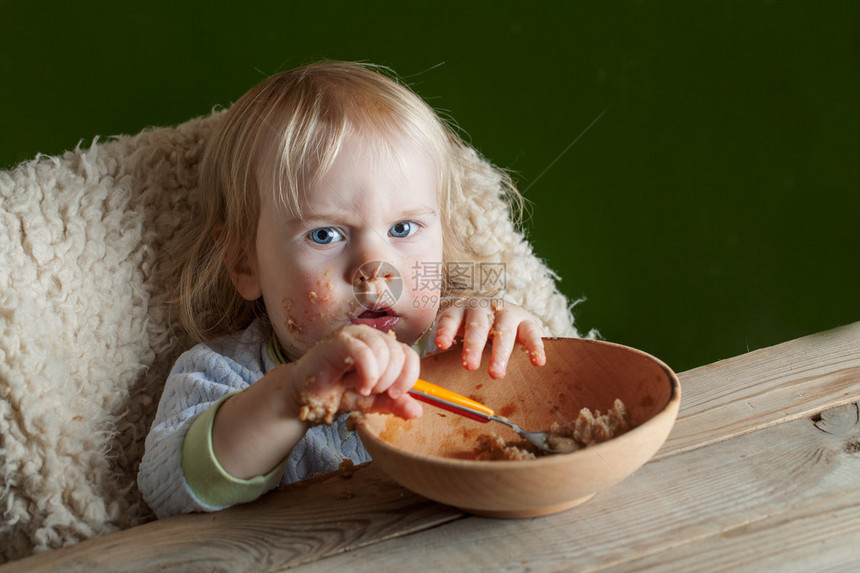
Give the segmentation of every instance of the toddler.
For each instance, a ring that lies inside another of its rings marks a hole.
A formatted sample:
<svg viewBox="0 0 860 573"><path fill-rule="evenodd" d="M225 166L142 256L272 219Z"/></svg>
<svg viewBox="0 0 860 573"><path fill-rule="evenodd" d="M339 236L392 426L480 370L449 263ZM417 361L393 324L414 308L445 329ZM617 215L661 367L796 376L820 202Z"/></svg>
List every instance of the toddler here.
<svg viewBox="0 0 860 573"><path fill-rule="evenodd" d="M202 163L198 215L168 260L179 280L175 299L182 324L200 343L179 358L167 381L137 478L145 499L159 517L192 511L211 511L255 499L273 487L337 469L344 459L365 463L370 457L345 422L348 411L386 412L408 419L422 415L421 405L407 393L419 376L419 356L428 346L447 350L461 336L463 366L470 371L479 368L484 347L491 340L490 376L502 377L515 343L524 345L536 367L545 363L540 329L527 311L498 297L500 293L480 292L446 274L447 263L470 261L462 230L451 226L451 212L461 208L469 191L461 175L474 159L458 136L412 91L370 66L326 61L276 75L250 90L231 107L210 140Z"/></svg>

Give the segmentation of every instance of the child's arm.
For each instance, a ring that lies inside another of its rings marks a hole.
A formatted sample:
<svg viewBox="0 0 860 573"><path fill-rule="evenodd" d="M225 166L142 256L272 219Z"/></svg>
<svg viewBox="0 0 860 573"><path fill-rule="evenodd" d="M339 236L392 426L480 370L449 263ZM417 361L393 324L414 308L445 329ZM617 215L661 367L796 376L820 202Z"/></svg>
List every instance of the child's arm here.
<svg viewBox="0 0 860 573"><path fill-rule="evenodd" d="M316 344L298 361L275 368L258 381L223 403L216 414L212 436L214 454L224 470L237 478L244 479L267 473L284 459L307 431L307 424L300 419L302 389L321 398L333 397L339 401L338 410L386 411L405 418L421 416L421 406L407 393L419 375L419 357L410 347L368 326L352 325L343 328Z"/></svg>
<svg viewBox="0 0 860 573"><path fill-rule="evenodd" d="M459 301L442 309L437 320L435 343L437 347L444 350L452 345L456 336L461 335L463 339L463 366L471 371L479 368L483 351L488 339L492 338L492 352L489 368L489 375L494 378L500 378L505 375L507 363L515 344L522 344L529 351L531 362L538 367L545 364L546 358L540 329L530 313L518 305L506 302L498 302L494 300L473 298Z"/></svg>

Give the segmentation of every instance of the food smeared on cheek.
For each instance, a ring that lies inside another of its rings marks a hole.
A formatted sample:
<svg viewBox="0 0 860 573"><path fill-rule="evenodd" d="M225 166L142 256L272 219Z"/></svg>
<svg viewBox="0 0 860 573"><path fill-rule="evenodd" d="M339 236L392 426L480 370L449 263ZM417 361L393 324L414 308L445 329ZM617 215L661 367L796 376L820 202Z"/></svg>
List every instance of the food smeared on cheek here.
<svg viewBox="0 0 860 573"><path fill-rule="evenodd" d="M349 305L349 314L353 314L362 306L358 301L353 298L350 302Z"/></svg>
<svg viewBox="0 0 860 573"><path fill-rule="evenodd" d="M324 277L328 275L328 271L326 271L323 278L316 281L316 287L308 292L308 300L313 304L323 304L331 302L334 300L334 288L331 280L326 280Z"/></svg>
<svg viewBox="0 0 860 573"><path fill-rule="evenodd" d="M336 316L335 308L338 301L335 292L334 285L331 279L327 279L329 272L326 270L321 278L317 279L315 283L307 293L307 298L312 307L305 309L303 317L306 324L310 324L320 320L324 321L334 319Z"/></svg>
<svg viewBox="0 0 860 573"><path fill-rule="evenodd" d="M292 306L293 302L290 298L286 297L282 301L282 307L284 315L284 326L293 337L300 340L302 337L302 333L303 329L301 324L296 321L292 313Z"/></svg>

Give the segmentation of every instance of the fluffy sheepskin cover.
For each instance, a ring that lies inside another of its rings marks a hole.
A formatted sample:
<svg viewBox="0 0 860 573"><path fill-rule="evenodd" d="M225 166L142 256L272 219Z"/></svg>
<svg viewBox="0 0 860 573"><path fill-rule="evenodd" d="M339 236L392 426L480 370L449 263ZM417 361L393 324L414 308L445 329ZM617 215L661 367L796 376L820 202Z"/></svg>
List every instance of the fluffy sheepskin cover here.
<svg viewBox="0 0 860 573"><path fill-rule="evenodd" d="M136 488L136 471L168 368L190 342L159 304L156 274L160 252L189 216L198 179L198 167L207 136L223 115L220 111L173 128L156 128L69 151L60 157L39 157L0 174L0 439L0 563L137 525L153 518ZM474 195L461 223L480 259L507 263L507 298L530 309L543 323L547 336L576 336L568 302L556 289L555 278L507 217L496 174L489 168L466 174L482 190Z"/></svg>

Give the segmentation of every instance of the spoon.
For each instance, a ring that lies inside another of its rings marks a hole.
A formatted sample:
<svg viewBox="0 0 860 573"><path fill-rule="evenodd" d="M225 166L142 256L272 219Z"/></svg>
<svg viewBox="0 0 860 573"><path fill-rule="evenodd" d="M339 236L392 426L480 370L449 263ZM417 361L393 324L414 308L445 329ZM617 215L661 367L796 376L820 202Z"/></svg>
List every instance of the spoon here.
<svg viewBox="0 0 860 573"><path fill-rule="evenodd" d="M548 439L552 435L548 432L528 432L506 417L496 415L494 410L483 404L444 388L423 380L419 379L409 392L414 398L449 411L483 423L494 421L507 425L528 441L543 451L552 454L568 453L574 451L577 447L573 440L565 438L557 438L551 446Z"/></svg>

